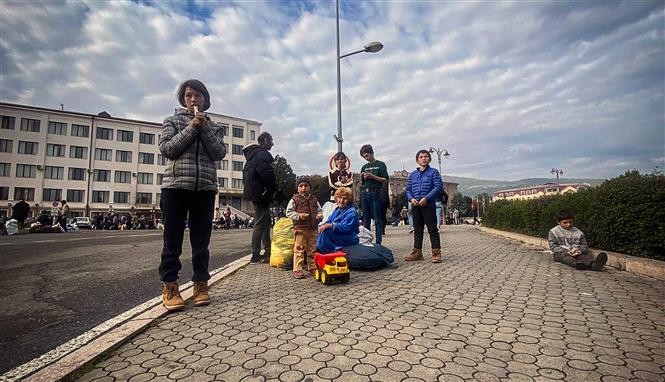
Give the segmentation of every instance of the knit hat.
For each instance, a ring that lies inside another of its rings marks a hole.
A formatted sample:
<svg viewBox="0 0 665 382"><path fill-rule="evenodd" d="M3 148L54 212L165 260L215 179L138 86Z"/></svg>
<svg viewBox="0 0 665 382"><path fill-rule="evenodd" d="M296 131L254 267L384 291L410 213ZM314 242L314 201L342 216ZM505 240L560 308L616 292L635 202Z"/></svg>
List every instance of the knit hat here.
<svg viewBox="0 0 665 382"><path fill-rule="evenodd" d="M299 184L303 183L307 183L310 187L312 186L311 183L310 178L307 176L298 176L296 180L296 188Z"/></svg>

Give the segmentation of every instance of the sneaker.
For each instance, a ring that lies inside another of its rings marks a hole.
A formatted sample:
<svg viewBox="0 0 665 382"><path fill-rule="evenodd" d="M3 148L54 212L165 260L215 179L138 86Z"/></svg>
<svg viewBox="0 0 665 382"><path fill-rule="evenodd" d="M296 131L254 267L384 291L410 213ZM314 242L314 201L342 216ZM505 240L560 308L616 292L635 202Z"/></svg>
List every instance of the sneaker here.
<svg viewBox="0 0 665 382"><path fill-rule="evenodd" d="M582 262L578 262L574 263L575 270L586 270L589 268Z"/></svg>
<svg viewBox="0 0 665 382"><path fill-rule="evenodd" d="M603 267L607 262L608 258L607 254L603 252L600 252L592 263L590 268L594 271L602 271Z"/></svg>
<svg viewBox="0 0 665 382"><path fill-rule="evenodd" d="M250 265L255 265L260 264L260 260L259 256L252 256L250 261Z"/></svg>
<svg viewBox="0 0 665 382"><path fill-rule="evenodd" d="M164 283L163 287L162 296L163 305L167 310L171 311L183 309L185 306L184 300L182 298L179 291L179 287L177 282L173 282L169 283Z"/></svg>
<svg viewBox="0 0 665 382"><path fill-rule="evenodd" d="M293 272L293 277L297 279L304 279L306 277L302 270L298 270Z"/></svg>
<svg viewBox="0 0 665 382"><path fill-rule="evenodd" d="M414 233L414 228L411 228L409 231L410 235L412 233Z"/></svg>
<svg viewBox="0 0 665 382"><path fill-rule="evenodd" d="M264 255L261 260L262 263L269 263L270 261L270 255Z"/></svg>
<svg viewBox="0 0 665 382"><path fill-rule="evenodd" d="M208 305L210 302L210 298L208 292L208 286L207 282L201 281L203 282L194 282L194 290L192 299L194 306L199 306Z"/></svg>

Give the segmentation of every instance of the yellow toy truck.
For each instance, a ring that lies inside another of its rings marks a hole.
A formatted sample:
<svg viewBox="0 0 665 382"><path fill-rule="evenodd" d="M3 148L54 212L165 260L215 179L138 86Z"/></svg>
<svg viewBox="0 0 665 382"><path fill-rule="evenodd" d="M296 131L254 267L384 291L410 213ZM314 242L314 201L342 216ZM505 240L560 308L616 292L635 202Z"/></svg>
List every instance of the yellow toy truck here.
<svg viewBox="0 0 665 382"><path fill-rule="evenodd" d="M348 283L350 280L350 273L344 252L338 251L336 252L323 254L316 252L314 256L314 260L316 265L315 278L317 281L321 281L325 285L329 285L335 281L339 281L343 283Z"/></svg>

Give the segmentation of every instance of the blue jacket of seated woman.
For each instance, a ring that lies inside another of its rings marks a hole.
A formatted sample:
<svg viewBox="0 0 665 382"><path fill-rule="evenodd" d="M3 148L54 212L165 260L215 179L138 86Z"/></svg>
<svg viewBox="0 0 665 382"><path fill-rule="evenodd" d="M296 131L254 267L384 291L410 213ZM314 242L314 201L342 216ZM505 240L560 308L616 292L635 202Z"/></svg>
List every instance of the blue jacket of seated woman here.
<svg viewBox="0 0 665 382"><path fill-rule="evenodd" d="M428 200L428 204L434 204L435 201L439 199L442 191L443 190L442 181L439 171L429 165L422 171L417 167L409 176L406 191L406 196L408 201L414 199L419 200L424 197Z"/></svg>
<svg viewBox="0 0 665 382"><path fill-rule="evenodd" d="M355 207L351 204L343 208L337 207L328 218L325 223L332 223L332 228L326 230L319 234L317 238L317 248L323 253L328 253L333 252L341 248L353 245L359 244L359 219Z"/></svg>

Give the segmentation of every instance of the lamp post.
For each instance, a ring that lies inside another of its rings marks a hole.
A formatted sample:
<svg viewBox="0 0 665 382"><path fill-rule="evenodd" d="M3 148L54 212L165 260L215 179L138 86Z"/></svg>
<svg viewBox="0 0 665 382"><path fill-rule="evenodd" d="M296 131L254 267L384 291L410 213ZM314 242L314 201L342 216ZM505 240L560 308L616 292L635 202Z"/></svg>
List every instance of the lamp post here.
<svg viewBox="0 0 665 382"><path fill-rule="evenodd" d="M339 0L336 0L336 32L337 54L337 133L334 137L337 142L338 148L338 152L342 152L342 144L343 140L342 133L341 104L341 84L340 61L343 58L359 53L365 52L374 53L378 52L383 48L383 44L380 42L370 42L362 49L342 55L340 55L339 22Z"/></svg>
<svg viewBox="0 0 665 382"><path fill-rule="evenodd" d="M562 169L554 168L552 168L550 172L554 175L556 176L557 185L559 182L559 177L563 175L563 173L564 173Z"/></svg>
<svg viewBox="0 0 665 382"><path fill-rule="evenodd" d="M439 148L432 147L431 146L429 150L430 154L435 153L437 154L438 163L439 167L439 171L442 177L442 171L441 158L442 154L444 158L446 158L450 155L447 150ZM437 215L443 215L443 220L442 216L438 216L439 220L440 218L445 226L445 222L446 206L444 205L443 204L441 214Z"/></svg>

